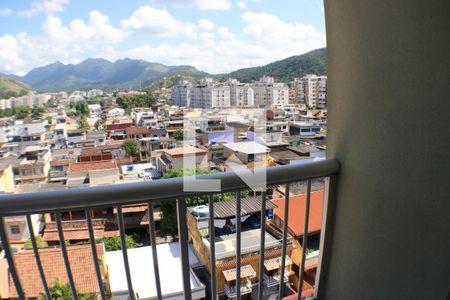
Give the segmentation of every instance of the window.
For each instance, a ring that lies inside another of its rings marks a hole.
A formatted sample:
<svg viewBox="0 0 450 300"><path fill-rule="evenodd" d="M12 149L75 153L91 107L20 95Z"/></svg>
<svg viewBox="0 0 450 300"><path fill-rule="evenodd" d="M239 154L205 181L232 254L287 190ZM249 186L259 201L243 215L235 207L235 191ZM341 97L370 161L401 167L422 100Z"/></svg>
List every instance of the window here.
<svg viewBox="0 0 450 300"><path fill-rule="evenodd" d="M20 234L20 227L17 225L12 225L11 227L10 225L10 230L11 234Z"/></svg>

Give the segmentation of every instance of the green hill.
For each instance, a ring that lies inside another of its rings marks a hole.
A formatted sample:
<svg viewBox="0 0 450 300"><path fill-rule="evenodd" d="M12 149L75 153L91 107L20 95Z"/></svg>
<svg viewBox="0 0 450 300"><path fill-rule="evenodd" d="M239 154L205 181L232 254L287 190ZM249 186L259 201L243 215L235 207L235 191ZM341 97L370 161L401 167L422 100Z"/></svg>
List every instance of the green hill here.
<svg viewBox="0 0 450 300"><path fill-rule="evenodd" d="M326 75L326 48L320 48L301 55L291 57L278 61L269 64L264 66L242 69L226 74L221 75L220 78L224 79L225 78L232 77L237 79L242 82L249 82L259 80L264 75L270 76L274 77L276 81L285 82L289 82L297 77L301 77L307 74Z"/></svg>
<svg viewBox="0 0 450 300"><path fill-rule="evenodd" d="M32 88L28 85L19 81L13 79L0 76L0 99L22 96L28 93L31 89Z"/></svg>

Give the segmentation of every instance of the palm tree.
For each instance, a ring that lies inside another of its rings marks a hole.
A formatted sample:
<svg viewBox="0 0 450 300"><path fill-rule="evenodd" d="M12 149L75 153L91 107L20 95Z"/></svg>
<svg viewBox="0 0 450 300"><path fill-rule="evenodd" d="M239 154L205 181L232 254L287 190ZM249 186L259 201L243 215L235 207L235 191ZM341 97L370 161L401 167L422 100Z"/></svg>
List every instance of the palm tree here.
<svg viewBox="0 0 450 300"><path fill-rule="evenodd" d="M53 287L50 288L50 292L52 299L53 300L70 300L74 299L72 293L69 283L63 284L61 283L60 279L56 279L54 283ZM78 291L77 290L78 299L81 300L97 300L98 298L96 293L82 293ZM47 298L45 294L41 293L37 298L37 300L46 300Z"/></svg>

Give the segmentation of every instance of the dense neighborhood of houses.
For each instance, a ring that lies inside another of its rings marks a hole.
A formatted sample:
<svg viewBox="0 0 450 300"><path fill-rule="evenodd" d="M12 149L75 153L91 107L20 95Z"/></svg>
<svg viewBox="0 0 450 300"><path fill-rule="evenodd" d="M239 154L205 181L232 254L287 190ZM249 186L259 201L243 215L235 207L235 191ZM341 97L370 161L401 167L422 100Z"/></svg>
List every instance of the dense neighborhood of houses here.
<svg viewBox="0 0 450 300"><path fill-rule="evenodd" d="M221 83L207 77L199 82L182 80L171 88L161 88L150 91L127 91L111 94L98 90L36 94L32 94L15 99L0 99L0 110L12 109L17 106L46 107L40 112L23 118L7 117L0 120L0 193L25 193L162 180L174 171L192 167L203 172L230 172L235 164L250 168L306 163L325 158L327 121L326 76L309 75L288 84L274 82L273 78L265 76L255 83L241 83L233 78ZM306 201L304 183L295 183L290 188L289 213L298 216L287 219L289 228L285 273L281 274L281 244L286 191L284 186L268 186L266 193L266 220L260 220L262 195L248 190L241 200L243 214L236 217L236 198L231 197L216 203L214 219L217 290L222 299L236 298L236 280L241 281L241 294L244 299L255 299L259 275L259 236L261 221L266 223L264 267L264 294L267 299L277 294L279 285L284 283L286 297L298 293ZM152 253L148 244L149 213L153 215L158 235L157 246L162 293L173 299L182 299L181 266L176 233L164 232L164 212L156 202L153 211L148 212L148 204L123 206L122 211L127 235L134 238L134 244L128 251L134 289L139 299L154 299L156 295L152 266ZM105 247L107 240L119 236L117 207L95 208L91 212L102 276L108 295L115 299L129 299L121 250ZM62 226L76 286L82 292L98 294L85 211L61 212ZM196 205L188 208L189 256L192 299L206 299L211 256L208 223L208 215L197 214ZM44 293L29 244L31 238L25 216L5 217L5 227L25 293L31 300ZM56 280L67 281L54 214L31 215L32 227L39 241L42 264L50 285ZM314 293L323 205L323 182L315 181L312 190L308 234L310 238L304 269L302 296L307 297ZM0 299L16 299L17 295L5 258L0 256ZM236 233L234 225L238 217L242 223L241 278L236 278ZM121 97L132 99L149 96L155 100L148 106L122 106ZM191 164L186 166L187 157Z"/></svg>

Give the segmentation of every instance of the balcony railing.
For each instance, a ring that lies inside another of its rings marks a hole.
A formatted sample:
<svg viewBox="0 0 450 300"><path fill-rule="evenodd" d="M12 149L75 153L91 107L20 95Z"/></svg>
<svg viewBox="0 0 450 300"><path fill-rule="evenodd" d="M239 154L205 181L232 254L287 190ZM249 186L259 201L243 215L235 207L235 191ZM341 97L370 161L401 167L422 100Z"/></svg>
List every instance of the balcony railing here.
<svg viewBox="0 0 450 300"><path fill-rule="evenodd" d="M225 293L228 298L231 299L235 298L237 295L237 285L233 285L225 284ZM252 284L250 280L248 279L247 278L246 282L240 285L240 295L243 295L248 294L252 292Z"/></svg>
<svg viewBox="0 0 450 300"><path fill-rule="evenodd" d="M271 275L264 274L264 281L267 287L271 287L280 284L281 274L277 274ZM284 276L283 277L283 283L287 283L291 274L291 272L285 272Z"/></svg>
<svg viewBox="0 0 450 300"><path fill-rule="evenodd" d="M66 247L61 217L61 212L73 210L85 210L86 219L95 271L101 299L106 299L97 253L91 213L94 208L109 207L116 207L129 299L137 299L132 283L126 244L124 219L121 207L129 204L146 203L148 210L149 229L156 289L158 299L162 299L157 252L153 208L155 201L162 202L176 199L177 205L178 231L181 259L184 299L191 299L190 273L188 247L187 210L184 198L194 196L209 196L209 215L210 241L215 241L214 224L214 196L217 192L199 192L185 191L183 187L183 178L166 179L127 184L86 188L61 190L24 194L0 195L0 236L11 275L19 299L26 299L10 247L5 228L5 217L25 215L30 236L35 236L31 220L33 214L53 213L55 216L61 251L69 283L75 300L78 299ZM339 169L338 160L332 159L298 165L290 165L266 168L266 186L284 185L285 198L281 269L280 273L284 275L288 237L289 185L294 182L306 181L307 189L304 232L308 232L311 183L313 179L326 178L321 235L318 274L325 273L327 249L330 237L328 229L332 223L331 219L334 203L333 192ZM236 215L241 215L241 191L250 189L237 173L227 172L198 176L198 179L215 179L221 181L221 192L236 192ZM210 244L211 299L217 299L215 243ZM31 239L36 264L45 294L51 299L49 289L41 262L35 239ZM241 278L241 220L237 217L236 226L236 278ZM258 282L264 283L265 222L261 222L261 228ZM302 256L299 277L298 295L301 295L308 235L304 233ZM266 191L261 193L261 221L266 219ZM238 279L236 285L236 298L241 299L241 285ZM262 299L264 284L258 284L258 297ZM285 285L280 285L279 299L283 298ZM318 287L320 277L316 278L316 292ZM261 171L255 168L256 173Z"/></svg>

